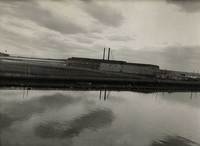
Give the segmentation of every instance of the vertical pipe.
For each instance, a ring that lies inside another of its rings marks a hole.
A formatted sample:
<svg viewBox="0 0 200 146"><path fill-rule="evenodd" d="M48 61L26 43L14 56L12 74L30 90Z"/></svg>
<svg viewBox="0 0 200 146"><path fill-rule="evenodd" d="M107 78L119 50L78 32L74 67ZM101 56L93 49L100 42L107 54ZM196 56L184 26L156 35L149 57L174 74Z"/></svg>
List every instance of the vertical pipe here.
<svg viewBox="0 0 200 146"><path fill-rule="evenodd" d="M106 98L108 101L108 99L110 95L110 91L109 90Z"/></svg>
<svg viewBox="0 0 200 146"><path fill-rule="evenodd" d="M105 49L104 47L103 56L103 60L105 60Z"/></svg>
<svg viewBox="0 0 200 146"><path fill-rule="evenodd" d="M108 50L108 60L110 60L110 47Z"/></svg>
<svg viewBox="0 0 200 146"><path fill-rule="evenodd" d="M107 90L105 88L104 95L104 100L106 100L107 92Z"/></svg>
<svg viewBox="0 0 200 146"><path fill-rule="evenodd" d="M102 91L100 90L99 98L101 101L101 95Z"/></svg>

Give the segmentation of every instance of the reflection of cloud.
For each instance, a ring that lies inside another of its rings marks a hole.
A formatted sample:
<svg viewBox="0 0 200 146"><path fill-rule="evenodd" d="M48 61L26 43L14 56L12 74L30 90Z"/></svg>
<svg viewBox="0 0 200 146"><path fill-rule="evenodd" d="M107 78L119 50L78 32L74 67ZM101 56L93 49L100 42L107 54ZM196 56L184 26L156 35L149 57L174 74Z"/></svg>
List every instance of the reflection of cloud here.
<svg viewBox="0 0 200 146"><path fill-rule="evenodd" d="M9 108L5 110L9 115L17 119L24 119L28 118L34 114L37 113L41 113L48 109L56 108L60 108L60 107L65 105L68 104L72 103L76 101L77 100L69 96L65 96L61 94L53 94L55 95L47 96L43 96L39 98L31 100L25 101L22 103L12 103Z"/></svg>
<svg viewBox="0 0 200 146"><path fill-rule="evenodd" d="M0 113L0 146L3 146L2 141L1 134L3 130L4 129L8 127L12 124L13 120L14 119L12 119L5 114Z"/></svg>
<svg viewBox="0 0 200 146"><path fill-rule="evenodd" d="M190 106L194 108L195 106L195 108L199 108L200 106L200 98L198 97L198 93L175 93L171 94L168 94L160 97L164 100L173 104L178 103Z"/></svg>
<svg viewBox="0 0 200 146"><path fill-rule="evenodd" d="M178 6L179 7L181 7L181 10L187 12L200 12L200 1L196 0L165 0L169 3L174 4Z"/></svg>
<svg viewBox="0 0 200 146"><path fill-rule="evenodd" d="M51 138L55 137L60 138L69 137L73 137L80 134L83 130L87 129L91 129L95 130L99 128L103 127L111 123L113 119L113 115L112 111L108 110L96 110L75 119L71 121L67 121L63 123L54 122L44 123L39 125L35 128L35 132L37 136L44 138Z"/></svg>
<svg viewBox="0 0 200 146"><path fill-rule="evenodd" d="M6 105L3 111L0 115L1 122L0 123L0 129L2 129L4 127L9 127L12 122L20 120L24 120L29 118L34 114L41 113L45 111L51 109L55 109L60 108L63 106L67 106L65 105L75 103L80 101L80 98L74 98L70 96L65 96L61 94L53 94L55 95L47 96L42 96L36 99L34 99L22 102L23 103L6 103Z"/></svg>
<svg viewBox="0 0 200 146"><path fill-rule="evenodd" d="M171 137L173 136L168 136L170 137L166 137L165 139L157 141L155 141L150 145L153 146L200 146L200 144L198 144L190 140L183 137L177 136Z"/></svg>
<svg viewBox="0 0 200 146"><path fill-rule="evenodd" d="M0 113L0 135L3 128L4 129L10 126L13 120L5 114Z"/></svg>

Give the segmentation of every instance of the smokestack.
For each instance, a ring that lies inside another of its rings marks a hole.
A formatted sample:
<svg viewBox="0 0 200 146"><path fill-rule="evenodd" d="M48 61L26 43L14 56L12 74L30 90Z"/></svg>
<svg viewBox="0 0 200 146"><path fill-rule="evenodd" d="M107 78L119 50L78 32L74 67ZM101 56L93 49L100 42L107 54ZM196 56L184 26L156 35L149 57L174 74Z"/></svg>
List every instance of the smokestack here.
<svg viewBox="0 0 200 146"><path fill-rule="evenodd" d="M103 60L105 60L105 49L104 47L103 56Z"/></svg>
<svg viewBox="0 0 200 146"><path fill-rule="evenodd" d="M108 60L110 60L110 47L108 50Z"/></svg>

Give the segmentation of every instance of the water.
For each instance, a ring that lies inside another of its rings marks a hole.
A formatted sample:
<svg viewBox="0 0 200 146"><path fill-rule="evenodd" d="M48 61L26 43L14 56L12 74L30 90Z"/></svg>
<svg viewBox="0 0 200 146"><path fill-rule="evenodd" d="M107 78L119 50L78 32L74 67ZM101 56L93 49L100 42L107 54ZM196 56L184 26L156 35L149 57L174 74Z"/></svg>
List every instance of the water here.
<svg viewBox="0 0 200 146"><path fill-rule="evenodd" d="M200 62L199 58L200 54L200 29L199 25L200 11L200 3L178 0L148 0L118 1L98 0L98 2L90 0L74 1L57 1L0 0L0 38L1 52L5 52L19 56L25 56L55 58L80 57L102 58L102 52L104 47L111 47L111 59L121 60L140 63L147 63L159 65L161 69L166 69L191 72L200 72ZM132 92L111 92L107 100L99 99L99 92L55 91L30 91L28 93L21 91L12 91L0 90L0 146L194 146L200 144L200 94L182 93L166 93L144 94Z"/></svg>
<svg viewBox="0 0 200 146"><path fill-rule="evenodd" d="M75 146L145 146L196 146L200 141L200 95L198 94L182 93L164 93L146 94L131 92L110 92L109 96L107 100L99 100L99 92L81 91L82 92L68 91L30 91L29 94L23 97L23 91L1 91L0 96L0 146L62 146L66 145Z"/></svg>

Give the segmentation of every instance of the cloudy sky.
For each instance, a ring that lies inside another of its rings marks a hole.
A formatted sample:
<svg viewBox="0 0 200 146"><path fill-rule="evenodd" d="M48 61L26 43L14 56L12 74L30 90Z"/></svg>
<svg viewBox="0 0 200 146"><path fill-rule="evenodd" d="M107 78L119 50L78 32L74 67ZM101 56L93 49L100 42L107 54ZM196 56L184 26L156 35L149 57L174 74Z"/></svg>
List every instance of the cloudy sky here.
<svg viewBox="0 0 200 146"><path fill-rule="evenodd" d="M9 54L37 57L65 58L73 56L102 58L102 51L104 47L110 47L112 50L112 59L120 59L128 61L159 64L162 68L172 67L182 70L186 70L200 71L200 11L200 3L196 0L108 0L0 0L0 51L4 53L6 49Z"/></svg>

